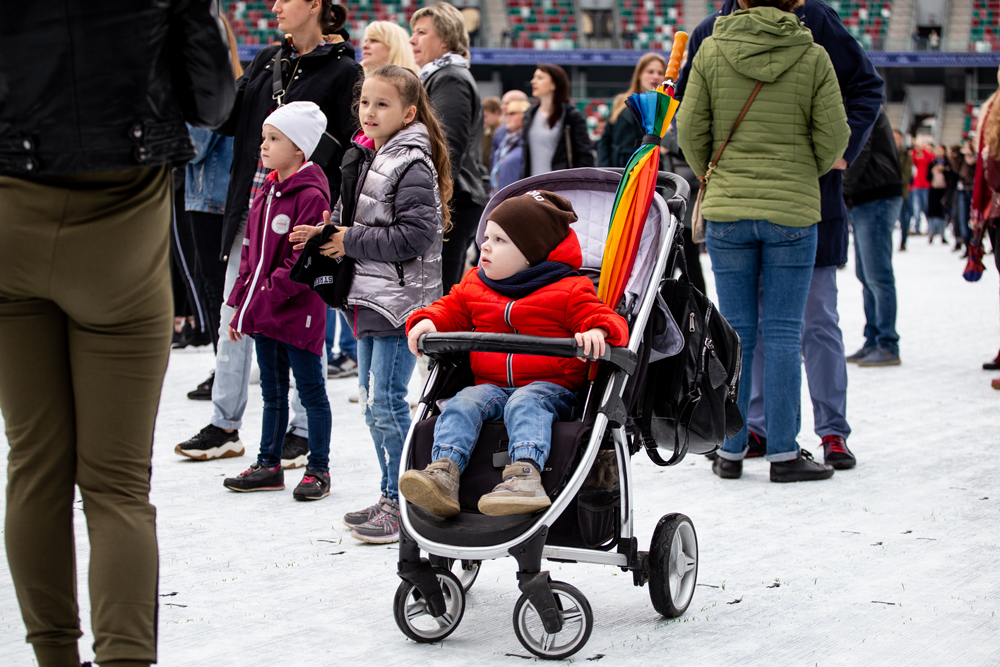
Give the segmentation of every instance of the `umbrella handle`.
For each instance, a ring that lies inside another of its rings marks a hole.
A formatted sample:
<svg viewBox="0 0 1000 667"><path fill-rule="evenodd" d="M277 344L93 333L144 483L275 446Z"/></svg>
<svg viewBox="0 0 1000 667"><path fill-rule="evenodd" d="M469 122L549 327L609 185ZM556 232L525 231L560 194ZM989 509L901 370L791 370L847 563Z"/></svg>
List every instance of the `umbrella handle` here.
<svg viewBox="0 0 1000 667"><path fill-rule="evenodd" d="M679 31L675 34L670 57L667 65L665 77L666 81L676 82L680 71L681 63L689 39L689 35L683 31Z"/></svg>

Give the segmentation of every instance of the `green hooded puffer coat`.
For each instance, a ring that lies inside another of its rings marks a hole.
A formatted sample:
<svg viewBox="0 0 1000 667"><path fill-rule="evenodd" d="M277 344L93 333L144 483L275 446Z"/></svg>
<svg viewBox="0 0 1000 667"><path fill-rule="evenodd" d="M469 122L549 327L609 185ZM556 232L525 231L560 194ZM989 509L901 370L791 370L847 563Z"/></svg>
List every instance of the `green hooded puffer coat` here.
<svg viewBox="0 0 1000 667"><path fill-rule="evenodd" d="M768 7L739 11L716 20L713 36L705 40L694 59L685 95L677 116L678 142L695 174L704 175L709 162L727 136L758 80L765 84L730 141L710 179L702 209L705 218L719 223L758 218L786 226L805 227L821 221L821 206L818 180L843 154L851 137L836 75L826 50L814 43L810 32L794 14Z"/></svg>

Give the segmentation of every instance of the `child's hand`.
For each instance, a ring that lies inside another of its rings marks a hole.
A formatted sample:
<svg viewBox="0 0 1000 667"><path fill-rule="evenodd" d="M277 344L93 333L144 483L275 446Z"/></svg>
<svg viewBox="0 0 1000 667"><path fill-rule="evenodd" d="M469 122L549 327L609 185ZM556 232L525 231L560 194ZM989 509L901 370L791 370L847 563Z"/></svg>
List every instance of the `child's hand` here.
<svg viewBox="0 0 1000 667"><path fill-rule="evenodd" d="M242 340L244 336L241 332L234 330L230 325L228 328L228 337L231 342L238 342Z"/></svg>
<svg viewBox="0 0 1000 667"><path fill-rule="evenodd" d="M345 255L344 242L344 237L347 227L340 226L336 226L336 232L330 236L330 240L320 246L322 254L332 258L341 257Z"/></svg>
<svg viewBox="0 0 1000 667"><path fill-rule="evenodd" d="M584 332L575 334L575 338L578 345L584 347L584 355L588 358L591 354L591 348L593 348L593 357L595 360L604 354L606 348L605 343L605 339L607 332L601 328L595 328Z"/></svg>
<svg viewBox="0 0 1000 667"><path fill-rule="evenodd" d="M324 211L323 216L324 221L322 225L299 225L294 227L292 232L289 236L289 240L297 245L292 248L295 250L301 250L309 239L319 234L322 230L322 226L331 224L331 217L329 211Z"/></svg>
<svg viewBox="0 0 1000 667"><path fill-rule="evenodd" d="M419 337L426 333L431 333L437 331L436 327L430 319L422 319L412 327L408 336L408 348L415 356L420 357L424 356L418 350L417 345Z"/></svg>

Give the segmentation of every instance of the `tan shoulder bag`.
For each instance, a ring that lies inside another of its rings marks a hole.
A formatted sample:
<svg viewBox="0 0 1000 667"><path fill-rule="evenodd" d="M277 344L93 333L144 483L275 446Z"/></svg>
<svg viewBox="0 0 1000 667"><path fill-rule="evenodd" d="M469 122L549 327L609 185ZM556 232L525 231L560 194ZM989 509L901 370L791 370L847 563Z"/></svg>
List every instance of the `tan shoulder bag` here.
<svg viewBox="0 0 1000 667"><path fill-rule="evenodd" d="M698 177L700 184L692 215L692 239L694 243L704 243L706 223L701 211L703 201L710 177L716 168L718 162L726 146L743 119L763 85L763 81L758 81L757 84L746 103L732 128L713 158L709 163L705 175Z"/></svg>

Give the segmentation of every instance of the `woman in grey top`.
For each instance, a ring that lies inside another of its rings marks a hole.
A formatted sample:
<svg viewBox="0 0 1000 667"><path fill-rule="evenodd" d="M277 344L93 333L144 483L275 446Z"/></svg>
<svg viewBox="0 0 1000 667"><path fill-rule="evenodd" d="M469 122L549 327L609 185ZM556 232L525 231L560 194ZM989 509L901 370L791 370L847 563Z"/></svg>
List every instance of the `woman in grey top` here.
<svg viewBox="0 0 1000 667"><path fill-rule="evenodd" d="M539 64L531 81L532 95L539 100L525 113L523 124L525 140L523 164L521 178L567 168L596 166L596 158L583 115L569 103L569 80L564 70L557 65Z"/></svg>

